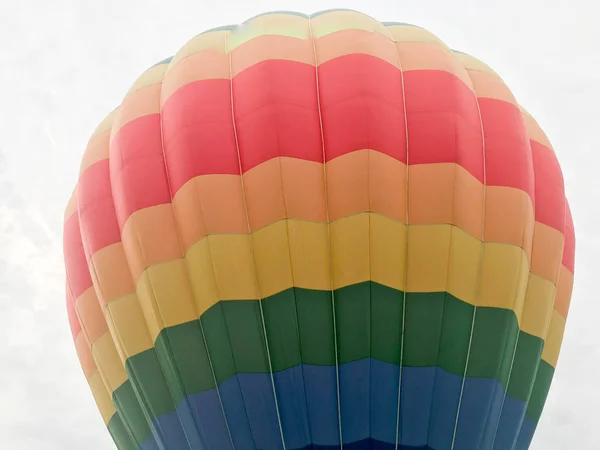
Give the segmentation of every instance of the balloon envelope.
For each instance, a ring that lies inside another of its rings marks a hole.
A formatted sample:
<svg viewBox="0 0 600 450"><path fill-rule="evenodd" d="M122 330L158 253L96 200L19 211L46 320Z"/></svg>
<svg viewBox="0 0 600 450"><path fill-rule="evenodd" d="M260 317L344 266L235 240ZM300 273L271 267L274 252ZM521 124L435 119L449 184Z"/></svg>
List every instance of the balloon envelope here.
<svg viewBox="0 0 600 450"><path fill-rule="evenodd" d="M211 30L194 37L176 55L150 68L136 81L118 108L96 129L83 156L78 185L67 208L64 233L68 315L79 358L102 417L119 449L336 449L527 449L537 425L557 362L573 285L574 233L559 164L548 138L495 72L478 59L450 49L433 34L413 25L380 22L355 11L337 10L310 15L282 12L260 15L240 25Z"/></svg>

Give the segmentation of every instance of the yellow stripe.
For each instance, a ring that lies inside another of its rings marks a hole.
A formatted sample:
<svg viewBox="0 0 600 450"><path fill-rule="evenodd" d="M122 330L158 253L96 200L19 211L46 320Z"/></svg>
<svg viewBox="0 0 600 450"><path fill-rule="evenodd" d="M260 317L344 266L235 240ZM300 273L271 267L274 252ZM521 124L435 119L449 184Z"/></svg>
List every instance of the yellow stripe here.
<svg viewBox="0 0 600 450"><path fill-rule="evenodd" d="M95 360L99 363L98 368L106 382L110 392L113 392L127 380L127 374L125 370L123 362L120 358L115 347L111 333L107 331L96 342L92 344L92 351Z"/></svg>
<svg viewBox="0 0 600 450"><path fill-rule="evenodd" d="M541 338L545 339L547 335L553 311L553 307L556 294L556 286L551 282L542 278L534 273L530 273L524 307L521 327L522 331Z"/></svg>
<svg viewBox="0 0 600 450"><path fill-rule="evenodd" d="M96 128L90 137L89 142L93 140L98 136L105 133L107 131L111 130L114 120L118 112L119 107L117 107L103 119L100 123Z"/></svg>
<svg viewBox="0 0 600 450"><path fill-rule="evenodd" d="M182 60L196 53L204 52L205 51L226 54L226 37L231 33L227 30L222 30L220 31L216 31L204 33L196 36L186 43L174 56L168 68L167 72L170 72Z"/></svg>
<svg viewBox="0 0 600 450"><path fill-rule="evenodd" d="M454 51L453 53L457 59L463 66L466 70L471 71L479 71L486 72L493 75L499 79L501 79L498 73L494 71L491 67L482 61L470 55L460 52Z"/></svg>
<svg viewBox="0 0 600 450"><path fill-rule="evenodd" d="M147 87L161 83L167 71L168 64L159 64L147 70L141 75L137 79L132 85L127 92L126 97L127 97L133 94L137 91Z"/></svg>
<svg viewBox="0 0 600 450"><path fill-rule="evenodd" d="M177 259L151 266L146 269L138 281L136 288L137 295L151 335L154 341L162 329L186 322L199 317L195 307L190 284L183 259Z"/></svg>
<svg viewBox="0 0 600 450"><path fill-rule="evenodd" d="M534 140L550 149L550 150L555 151L549 139L534 117L524 108L521 105L520 108L527 131L530 139Z"/></svg>
<svg viewBox="0 0 600 450"><path fill-rule="evenodd" d="M219 300L254 299L267 297L295 286L318 290L330 290L329 255L326 224L286 218L252 233L252 245L249 234L208 235L194 244L185 257L151 265L144 270L136 285L136 290L143 316L150 329L150 337L153 342L162 329L196 319ZM554 300L555 285L534 274L530 275L527 255L521 247L502 243L483 243L457 227L449 224L410 225L407 262L408 268L406 283L408 292L447 292L472 305L509 309L514 311L520 324L531 334L544 338L548 312ZM334 289L370 280L399 290L404 287L406 225L378 214L365 212L340 219L331 224ZM123 296L109 303L109 311L115 328L121 330L129 324L127 317L137 317L128 333L121 332L120 339L124 354L130 356L150 347L148 337L132 330L137 329L142 333L143 324L133 296ZM479 259L483 244L483 258L478 291ZM527 292L527 282L531 279L530 287Z"/></svg>
<svg viewBox="0 0 600 450"><path fill-rule="evenodd" d="M482 98L491 98L501 100L512 104L518 107L517 102L512 92L502 79L498 78L494 73L472 70L468 70L467 72L473 84L477 97Z"/></svg>
<svg viewBox="0 0 600 450"><path fill-rule="evenodd" d="M436 46L442 47L448 51L451 51L449 47L439 38L432 33L425 29L417 26L407 25L389 25L387 29L393 40L397 43L407 43L412 42L432 44Z"/></svg>
<svg viewBox="0 0 600 450"><path fill-rule="evenodd" d="M104 312L109 329L112 336L116 343L116 348L122 361L134 355L150 349L153 345L153 341L150 335L144 315L136 294L130 293L114 300L107 305Z"/></svg>
<svg viewBox="0 0 600 450"><path fill-rule="evenodd" d="M116 409L112 401L111 395L109 393L103 382L99 372L95 371L88 380L89 386L99 411L105 424L107 424L116 412Z"/></svg>
<svg viewBox="0 0 600 450"><path fill-rule="evenodd" d="M390 38L390 34L386 27L378 21L368 15L355 11L342 10L340 11L333 11L319 15L315 17L311 18L311 22L312 34L314 38L319 38L340 31L351 29L363 30L375 33L379 33Z"/></svg>
<svg viewBox="0 0 600 450"><path fill-rule="evenodd" d="M120 129L137 118L153 114L158 114L160 110L161 84L159 83L144 87L139 89L128 95L123 101L115 117L111 131L110 141L112 142Z"/></svg>
<svg viewBox="0 0 600 450"><path fill-rule="evenodd" d="M227 51L231 52L237 47L254 38L267 35L275 35L284 36L301 39L308 39L310 35L308 27L308 20L301 16L286 14L269 14L256 17L245 23L239 25L234 28L229 35L227 41Z"/></svg>
<svg viewBox="0 0 600 450"><path fill-rule="evenodd" d="M563 337L565 329L566 319L555 310L552 313L547 339L546 339L542 355L542 359L547 362L553 367L556 367L559 355Z"/></svg>

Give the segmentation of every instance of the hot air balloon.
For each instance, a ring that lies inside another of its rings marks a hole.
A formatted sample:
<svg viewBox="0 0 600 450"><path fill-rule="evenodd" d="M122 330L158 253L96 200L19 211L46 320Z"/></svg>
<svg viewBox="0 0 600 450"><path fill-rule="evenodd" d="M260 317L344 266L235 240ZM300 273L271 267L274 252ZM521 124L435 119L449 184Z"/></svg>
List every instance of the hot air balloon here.
<svg viewBox="0 0 600 450"><path fill-rule="evenodd" d="M573 286L574 231L558 160L546 135L493 70L473 57L450 49L430 32L413 25L380 22L356 11L336 10L309 15L289 12L266 13L239 25L212 29L193 38L173 57L156 64L139 77L120 104L93 133L82 159L77 186L67 207L64 234L68 316L79 359L97 406L118 449L297 450L349 449L521 450L529 447L545 402L558 358Z"/></svg>

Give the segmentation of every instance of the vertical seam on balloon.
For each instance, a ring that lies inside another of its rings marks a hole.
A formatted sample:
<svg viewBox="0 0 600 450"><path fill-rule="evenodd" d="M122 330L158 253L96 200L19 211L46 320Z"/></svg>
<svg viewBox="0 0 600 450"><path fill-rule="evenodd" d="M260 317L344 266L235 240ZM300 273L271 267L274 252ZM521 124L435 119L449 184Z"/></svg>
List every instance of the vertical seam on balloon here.
<svg viewBox="0 0 600 450"><path fill-rule="evenodd" d="M406 99L406 94L404 72L398 46L399 42L397 42L386 25L385 30L388 31L390 40L393 42L398 60L398 67L400 71L405 133L406 160L405 165L405 220L404 265L404 274L402 294L402 315L399 362L398 391L397 399L395 449L398 450L401 438L401 397L404 345L405 329L406 311L407 289L408 266L409 220L409 138Z"/></svg>
<svg viewBox="0 0 600 450"><path fill-rule="evenodd" d="M115 413L111 418L116 415L120 417L122 415L119 410L118 403L118 399L114 398L110 389L106 386L106 382L103 378L102 374L95 359L91 348L91 344L78 311L75 304L76 298L74 297L72 288L70 283L70 279L67 274L66 278L67 282L67 288L71 294L71 298L73 299L73 308L80 326L80 333L82 333L87 345L89 343L90 352L96 368L102 380L102 383L108 397L115 408ZM139 444L128 422L121 419L126 430L133 444L139 446ZM86 377L86 381L89 386L89 378ZM110 420L106 422L107 427ZM76 213L78 215L78 209Z"/></svg>
<svg viewBox="0 0 600 450"><path fill-rule="evenodd" d="M534 249L533 244L535 237L536 224L537 222L535 216L536 204L535 200L536 184L535 162L533 160L533 150L531 147L531 139L527 131L527 142L530 153L532 157L532 173L534 185L532 204L533 204L533 227L531 256L530 260L532 262ZM504 394L503 400L492 444L493 449L497 435L497 432L502 414L512 374L512 369L517 350L518 342L522 332L519 322L517 328L519 328L513 356L507 381L506 390ZM536 375L532 381L531 390L524 404L525 412L529 402L537 374L537 370L542 359L542 353L541 351L537 362ZM524 415L519 424L512 442L511 449L516 445L518 437L520 433L525 415ZM523 306L523 312L527 302L527 293L530 287L529 281L531 274L531 262L530 262L528 271L527 284ZM556 298L558 279L553 284L555 288L553 296L553 304L551 312L553 311ZM562 259L562 255L564 252L564 242L565 232L563 232L563 246L561 252L561 256L558 269L560 270ZM521 111L520 116L523 126L527 129L523 118L523 114ZM546 335L542 340L542 352L546 341ZM566 205L566 197L563 189L563 195ZM565 231L566 229L566 214L565 216Z"/></svg>
<svg viewBox="0 0 600 450"><path fill-rule="evenodd" d="M303 391L303 395L306 409L306 423L308 427L308 444L312 443L312 432L308 408L308 400L306 392L304 365L302 350L302 343L300 329L300 320L298 312L298 300L296 296L296 287L294 279L292 252L289 228L290 219L288 216L288 208L284 190L282 161L283 157L281 153L279 138L279 133L277 133L279 155L278 160L280 172L280 179L282 190L282 194L284 205L284 219L288 249L288 255L290 267L290 272L292 284L291 291L294 301L294 310L297 328L296 333L298 341L298 347L300 358L300 367Z"/></svg>
<svg viewBox="0 0 600 450"><path fill-rule="evenodd" d="M152 418L149 413L150 409L148 396L142 393L139 388L141 385L139 382L135 369L131 366L128 372L127 367L127 360L123 361L124 367L128 380L130 380L131 387L138 402L141 411L146 421L151 434L159 448L164 448L163 440L165 440L164 436L160 436L159 430L153 431L157 428L153 426ZM109 164L109 172L108 176L110 184L110 188L112 207L115 211L115 221L118 223L115 206L114 193L112 186L112 181L110 167L110 140L107 147L109 151L106 159ZM126 252L124 252L125 261L126 261L130 276L131 276L131 265ZM135 283L132 284L134 285L133 292L137 303L141 305L136 290ZM115 327L116 337L121 342L121 334ZM103 314L106 311L111 312L107 304L103 310ZM122 237L120 233L118 242L122 244ZM145 328L149 331L147 322L144 319ZM152 350L156 355L156 351L153 342ZM166 379L163 371L163 378L167 386ZM122 165L123 163L123 155L120 154ZM90 261L93 261L93 255L90 255ZM82 241L83 243L83 234L81 234ZM80 234L81 232L81 222L80 224ZM124 424L127 420L123 420ZM118 114L118 107L116 110ZM112 133L112 126L111 128L111 135Z"/></svg>
<svg viewBox="0 0 600 450"><path fill-rule="evenodd" d="M370 183L371 179L370 175L371 169L371 152L374 151L371 144L369 122L367 119L366 123L368 144L367 155L367 191L368 207L369 211L367 216L368 222L367 221L368 228L367 232L368 246L367 262L368 266L369 316L369 329L367 334L369 341L369 349L368 366L369 364L368 389L368 434L367 439L372 437L370 408L372 396L371 390L372 374L372 362L373 358L372 349L372 324L373 312L372 314L373 304L372 290L373 282L372 272L371 243L371 234L372 204ZM367 101L365 98L365 106L367 106Z"/></svg>
<svg viewBox="0 0 600 450"><path fill-rule="evenodd" d="M243 171L241 160L241 155L235 119L234 101L233 92L232 61L232 55L228 48L228 33L225 36L225 49L228 56L230 88L230 95L232 122L233 130L237 153L242 193L251 251L254 264L255 281L258 297L258 302L265 341L265 347L267 359L269 367L273 396L283 450L286 450L286 446L279 409L270 353L265 319L262 302L262 297L260 291L260 285L258 277L258 270L252 236L252 230L249 215L245 190Z"/></svg>
<svg viewBox="0 0 600 450"><path fill-rule="evenodd" d="M216 392L222 412L225 424L230 441L233 450L235 450L235 447L228 421L227 416L220 392L220 389L213 363L211 357L207 339L202 322L202 315L198 319L200 324L200 328L203 338L208 360L215 385ZM207 242L208 254L211 262L211 266L217 290L218 299L212 307L219 305L221 314L225 323L225 316L222 307L219 303L221 303L221 293L212 256L212 251L210 247L210 239L207 235ZM201 211L202 219L204 222L204 214L201 203L199 193L196 191ZM244 403L244 409L246 412L246 418L248 415ZM195 294L192 289L193 296ZM235 360L234 362L234 368L235 366Z"/></svg>
<svg viewBox="0 0 600 450"><path fill-rule="evenodd" d="M478 97L473 88L472 92L475 98L479 120L482 143L483 188L482 202L481 244L475 291L475 299L473 311L464 371L461 386L451 444L451 450L454 450L456 435L458 427L464 389L466 382L471 351L477 311L477 300L479 296L482 268L483 270L483 260L485 245L485 228L487 185L486 145L484 129ZM464 69L470 81L471 80L468 71Z"/></svg>
<svg viewBox="0 0 600 450"><path fill-rule="evenodd" d="M514 348L508 375L503 397L494 431L491 449L494 448L496 440L504 406L510 383L514 361L516 355L521 334L521 325L516 317L517 325L517 337ZM531 266L529 262L527 277L525 295L523 302L522 312L523 312L527 301L527 293L530 287L529 280L531 273ZM533 226L534 230L532 234L532 245L535 232L535 197L532 202L533 206ZM533 154L532 156L532 175L534 178L534 198L535 196L535 166L533 162ZM532 152L529 137L528 135L527 146L532 155ZM523 259L521 258L519 262L519 272L520 274ZM525 236L525 230L522 230L522 246ZM522 114L520 114L522 124L526 130L526 126L524 123ZM533 255L533 245L530 253ZM514 299L513 301L513 311L514 309ZM498 380L500 383L500 376ZM515 298L518 292L515 294ZM518 435L518 429L516 435Z"/></svg>
<svg viewBox="0 0 600 450"><path fill-rule="evenodd" d="M220 392L220 387L216 375L211 357L207 339L202 321L202 315L198 314L197 313L199 325L203 340L211 373L215 387L215 391L217 396L230 442L233 450L235 450L233 439L227 418L227 416ZM206 239L208 254L211 264L212 272L217 290L217 300L214 305L207 309L218 306L221 301L221 293L212 256L212 253L210 245L210 237L207 235ZM206 230L203 207L200 195L197 189L194 189L194 194L196 197L200 210L200 215L204 226L204 230ZM192 275L187 264L187 259L184 255L184 261L188 275L191 279ZM194 291L193 286L191 286L192 297L196 298L196 294ZM223 310L220 308L221 315L222 315L225 322Z"/></svg>
<svg viewBox="0 0 600 450"><path fill-rule="evenodd" d="M431 399L429 409L429 414L426 439L429 444L430 434L432 424L433 406L435 402L436 384L441 369L440 364L440 357L444 326L446 318L445 314L450 297L449 290L450 271L452 263L452 249L453 237L457 227L454 225L456 197L456 180L458 161L452 165L453 176L452 179L452 208L450 221L450 229L448 253L448 261L446 267L445 291L443 293L443 298L442 313L440 327L439 339L435 365ZM454 139L455 151L457 150L456 129L455 130ZM458 159L458 152L455 152L455 159Z"/></svg>
<svg viewBox="0 0 600 450"><path fill-rule="evenodd" d="M112 332L110 336L114 339L117 339L121 346L124 347L122 341L120 334L116 336L112 336ZM135 376L135 371L132 370L134 377L131 377L129 373L128 374L126 368L126 364L124 361L124 369L128 378L128 379L136 377ZM106 308L105 314L109 315L112 320L112 313L109 308ZM115 401L119 401L120 404L120 401L116 398L115 397ZM137 399L139 400L137 401L141 403L141 399ZM140 405L140 409L142 409L141 406L143 405ZM133 388L133 382L132 384L132 390ZM133 442L136 442L135 438ZM142 412L144 413L143 409ZM114 324L114 319L113 322Z"/></svg>
<svg viewBox="0 0 600 450"><path fill-rule="evenodd" d="M148 412L150 410L148 396L142 393L139 389L141 385L138 382L135 370L132 365L131 371L134 375L131 385L138 402L150 429L155 438L159 447L164 450L165 448L162 441L166 441L163 435L161 438L162 431L160 427L155 427L152 420ZM179 416L172 391L172 389L169 385L164 369L155 347L156 341L152 342L152 350L156 356L162 376L175 412ZM136 300L141 308L141 302L137 293L137 283L140 280L134 280L130 259L126 251L123 252L126 260L130 276L133 283L133 292L136 296ZM113 177L113 173L110 169L110 164L112 139L110 139L108 156L109 164L109 176L110 180L112 201L115 208L115 217L118 224L118 219L115 200L115 191L112 185ZM144 249L140 241L137 229L133 227L137 241L138 247L143 256ZM159 129L161 136L161 149L164 159L164 148L162 140L162 119L159 113L160 124ZM156 298L150 300L153 310L155 305L160 315L160 311L156 302ZM189 446L191 447L190 443L180 418L183 433ZM122 168L125 164L122 151L119 155ZM142 312L146 329L150 332L149 326ZM120 233L120 242L122 242L122 227ZM148 282L152 285L152 282L148 273ZM115 129L111 127L111 138ZM152 430L156 430L157 437ZM161 89L162 87L162 79L161 81ZM153 288L151 288L154 294Z"/></svg>
<svg viewBox="0 0 600 450"><path fill-rule="evenodd" d="M536 372L532 380L530 390L524 404L523 416L519 424L511 445L511 450L517 445L519 436L520 436L524 420L527 418L526 414L538 374L540 365L542 360L543 350L546 342L547 334L542 339L542 346L537 363ZM532 156L533 173L534 181L534 198L532 202L534 217L532 238L531 261L533 260L535 233L536 228L535 225L537 222L535 219L535 175L535 165L533 161L533 151L531 148L531 139L528 132L528 141ZM559 264L559 276L562 266L562 256L564 253L564 245L566 234L566 228L567 216L565 213L565 225L563 235L563 243L560 261ZM551 321L552 313L556 299L557 288L558 284L558 277L555 283L553 283L555 287L554 293L553 306L550 314L550 319L546 333L548 333ZM567 205L566 196L563 189L563 195L565 199L565 211L566 213ZM532 274L531 269L531 262L530 265L529 276ZM521 115L522 121L524 116L521 110ZM529 290L529 283L527 288ZM524 303L523 308L526 307ZM525 300L527 299L527 294Z"/></svg>
<svg viewBox="0 0 600 450"><path fill-rule="evenodd" d="M320 95L319 72L319 64L315 39L312 29L312 23L311 16L308 17L309 35L312 43L315 66L315 78L317 105L318 111L322 146L325 205L328 241L329 245L329 267L330 281L333 328L334 354L336 373L336 379L338 419L338 429L340 446L340 450L343 450L343 439L342 426L341 403L340 384L338 351L335 297L333 266L333 260L331 230L331 223L329 213L329 208L327 180L327 163L325 146L323 120L322 115Z"/></svg>
<svg viewBox="0 0 600 450"><path fill-rule="evenodd" d="M193 306L196 313L198 325L201 333L205 349L207 353L207 358L215 387L215 391L217 396L230 442L233 450L235 448L221 396L219 387L211 358L206 336L200 314L195 303L196 296L191 281L192 275L187 264L186 252L183 245L183 240L177 226L177 217L173 200L173 194L166 157L164 141L162 106L162 90L163 84L161 81L161 91L159 100L161 105L159 114L161 142L161 149L170 198L170 203L178 241L181 248L182 258L185 268L186 278L189 283L190 292L193 299L194 299ZM189 406L191 414L194 419L194 425L199 437L203 441L202 433L199 426L200 421L190 403L183 384L183 380L180 380L184 396L183 401ZM213 273L219 296L220 298L220 291L218 286L210 245L210 240L207 235L207 247ZM200 209L201 220L204 222L204 212L202 208L202 203L197 189L193 189L195 195ZM175 405L176 411L179 405ZM183 422L180 420L184 430Z"/></svg>
<svg viewBox="0 0 600 450"><path fill-rule="evenodd" d="M178 418L181 425L182 432L185 437L190 450L194 449L179 411L179 406L185 403L189 408L191 414L194 420L193 423L195 429L201 442L204 441L199 425L199 420L189 401L185 386L179 372L179 367L175 360L175 354L167 331L167 327L156 297L156 292L153 285L149 270L148 272L148 281L153 292L154 298L163 327L162 332L164 332L165 340L164 344L169 354L167 356L168 362L173 365L173 373L179 384L183 398L179 405L175 403L175 396L169 383L168 383L165 371L159 359L159 364L164 377L173 402L174 411ZM173 195L166 157L164 141L162 110L159 109L158 116L159 120L160 146L164 172L169 192L169 204L174 223L176 223L176 216L173 201ZM185 254L177 226L175 226L175 232L182 256ZM158 96L159 108L161 103L164 77L160 82L160 87ZM184 262L186 277L191 291L191 287L187 267ZM143 249L140 241L139 249ZM196 310L196 304L192 305Z"/></svg>
<svg viewBox="0 0 600 450"><path fill-rule="evenodd" d="M77 307L77 298L74 297L69 278L67 275L67 283L73 299L73 304L74 310L80 324L81 332L86 340L86 344L89 344L89 350L103 385L106 390L109 397L118 414L122 412L122 406L118 398L117 399L104 371L103 366L93 353L92 342L89 337L87 328L84 323ZM85 255L85 247L83 244L83 237L81 229L81 222L79 216L79 208L77 208L76 212L79 224L78 231L82 246L81 252L83 253L86 260L86 268L89 274L89 266L87 266L87 258ZM126 425L132 439L135 444L140 445L129 423L127 421ZM142 410L148 423L149 427L151 431L151 422L148 415L145 410ZM95 293L95 287L92 280L92 285L87 289L93 289ZM126 383L129 379L129 375L126 371Z"/></svg>
<svg viewBox="0 0 600 450"><path fill-rule="evenodd" d="M297 328L296 333L300 358L300 362L299 366L302 374L301 378L304 395L304 399L306 408L306 419L309 433L308 440L309 445L312 441L312 431L310 425L310 420L308 412L308 402L306 394L304 370L300 329L300 324L296 294L296 287L294 279L293 264L293 260L291 254L291 244L289 228L290 218L288 215L288 207L285 194L282 160L284 157L281 153L281 147L279 130L277 130L278 158L279 171L283 202L284 204L284 217L283 221L285 225L287 244L287 251L290 268L290 275L292 283L290 291L293 297L294 305L294 310Z"/></svg>

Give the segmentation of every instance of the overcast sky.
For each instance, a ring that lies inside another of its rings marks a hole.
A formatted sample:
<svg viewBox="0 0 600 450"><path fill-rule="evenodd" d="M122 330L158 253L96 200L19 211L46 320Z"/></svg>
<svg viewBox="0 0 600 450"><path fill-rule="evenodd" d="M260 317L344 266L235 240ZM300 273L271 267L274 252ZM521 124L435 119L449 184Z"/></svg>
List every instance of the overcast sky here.
<svg viewBox="0 0 600 450"><path fill-rule="evenodd" d="M197 33L212 27L239 22L264 11L288 9L309 13L329 8L344 7L360 10L382 21L401 21L417 24L433 32L453 48L472 54L489 63L505 80L521 103L534 115L550 137L563 168L567 192L573 211L577 240L575 289L564 342L554 383L532 447L537 450L600 449L600 384L599 291L595 287L600 255L600 241L597 230L600 219L600 56L599 3L595 0L462 0L414 1L348 0L344 1L178 0L0 0L0 246L0 448L8 450L114 449L94 403L77 360L66 319L62 251L62 220L64 208L76 180L81 156L93 128L118 104L131 83L149 66L174 53Z"/></svg>

